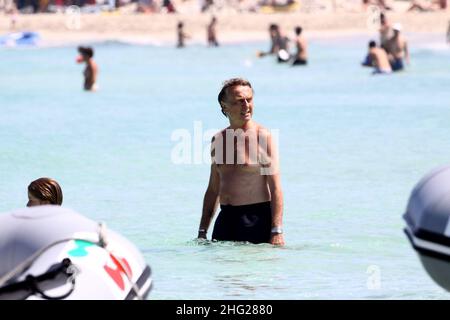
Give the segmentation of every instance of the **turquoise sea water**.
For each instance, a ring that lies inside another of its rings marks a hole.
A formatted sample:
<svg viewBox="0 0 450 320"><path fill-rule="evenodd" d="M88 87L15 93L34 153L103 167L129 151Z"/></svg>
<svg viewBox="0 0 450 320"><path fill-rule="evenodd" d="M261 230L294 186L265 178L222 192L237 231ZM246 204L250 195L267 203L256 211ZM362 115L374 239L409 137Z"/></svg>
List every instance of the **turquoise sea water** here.
<svg viewBox="0 0 450 320"><path fill-rule="evenodd" d="M185 49L105 43L96 45L96 60L100 67L98 93L82 92L82 66L75 64L76 47L21 49L0 49L0 212L26 205L26 188L30 181L42 176L51 176L61 183L64 193L64 204L93 219L106 221L107 225L129 238L142 250L153 271L154 287L149 299L446 299L450 296L434 284L425 272L402 231L404 224L401 217L414 184L430 169L450 160L450 90L450 49L434 41L418 38L411 47L412 63L406 72L389 76L370 76L370 70L358 66L365 54L368 38L354 38L310 41L310 65L296 68L276 64L271 58L256 59L255 51L267 48L267 43L231 44L214 50L197 45ZM285 247L223 243L198 244L194 241L200 217L202 201L209 174L209 164L176 165L170 159L176 142L170 139L174 130L185 129L193 134L196 123L206 130L223 128L228 124L220 112L216 99L222 81L232 76L245 76L255 87L255 120L272 129L279 129L285 209ZM371 286L375 276L379 276L379 286Z"/></svg>

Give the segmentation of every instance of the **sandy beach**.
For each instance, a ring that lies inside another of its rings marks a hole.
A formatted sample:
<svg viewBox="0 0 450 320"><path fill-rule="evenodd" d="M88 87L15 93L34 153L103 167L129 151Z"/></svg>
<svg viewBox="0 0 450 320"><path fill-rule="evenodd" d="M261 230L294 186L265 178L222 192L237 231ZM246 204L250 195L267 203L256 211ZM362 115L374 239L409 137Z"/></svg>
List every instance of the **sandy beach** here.
<svg viewBox="0 0 450 320"><path fill-rule="evenodd" d="M212 15L211 13L196 13L194 9L186 7L180 13L172 14L143 14L120 11L111 13L83 14L74 17L64 14L37 14L17 15L15 31L34 31L40 33L44 44L53 45L107 41L119 41L144 44L175 44L175 28L178 21L184 21L186 30L191 36L190 43L204 43L206 36L206 26ZM214 12L218 19L218 37L220 42L226 43L267 40L267 28L270 23L279 23L286 32L291 33L295 25L302 25L308 37L323 37L363 35L377 34L376 28L372 26L370 22L374 15L369 12L324 12L307 13L300 12L271 14L257 13ZM391 22L399 22L403 24L405 33L445 33L450 19L450 11L422 12L407 12L396 10L387 12L388 17ZM10 18L4 16L0 21L0 34L11 32L10 25Z"/></svg>

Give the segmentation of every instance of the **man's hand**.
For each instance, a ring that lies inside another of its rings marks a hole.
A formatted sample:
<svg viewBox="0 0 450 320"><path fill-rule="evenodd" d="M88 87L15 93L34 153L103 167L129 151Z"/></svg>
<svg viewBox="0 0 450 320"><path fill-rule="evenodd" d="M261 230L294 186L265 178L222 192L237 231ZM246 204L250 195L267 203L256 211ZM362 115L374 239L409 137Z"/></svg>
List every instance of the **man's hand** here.
<svg viewBox="0 0 450 320"><path fill-rule="evenodd" d="M281 246L285 245L283 234L271 234L270 243L273 245L277 245Z"/></svg>

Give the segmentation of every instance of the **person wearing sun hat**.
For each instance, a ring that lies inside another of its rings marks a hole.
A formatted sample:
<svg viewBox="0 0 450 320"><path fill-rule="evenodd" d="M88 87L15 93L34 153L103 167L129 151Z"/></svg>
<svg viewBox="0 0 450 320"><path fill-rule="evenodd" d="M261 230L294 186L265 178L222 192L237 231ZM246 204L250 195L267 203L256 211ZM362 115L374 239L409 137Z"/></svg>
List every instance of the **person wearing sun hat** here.
<svg viewBox="0 0 450 320"><path fill-rule="evenodd" d="M409 65L409 53L407 43L403 36L401 32L403 28L400 23L394 23L392 27L393 31L393 35L391 39L387 43L386 47L389 58L391 65L393 71L399 71L404 69L404 60Z"/></svg>

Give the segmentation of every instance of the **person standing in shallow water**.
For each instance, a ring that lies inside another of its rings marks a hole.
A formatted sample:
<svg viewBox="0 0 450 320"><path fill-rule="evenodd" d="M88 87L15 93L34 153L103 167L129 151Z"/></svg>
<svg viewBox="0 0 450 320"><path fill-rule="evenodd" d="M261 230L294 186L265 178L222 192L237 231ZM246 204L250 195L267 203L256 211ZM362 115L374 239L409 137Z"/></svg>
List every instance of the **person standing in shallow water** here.
<svg viewBox="0 0 450 320"><path fill-rule="evenodd" d="M77 63L85 63L86 67L83 72L84 79L84 83L83 88L87 91L96 91L97 89L96 83L98 71L98 67L93 58L94 52L91 47L83 47L79 46L78 49L79 55L77 59Z"/></svg>
<svg viewBox="0 0 450 320"><path fill-rule="evenodd" d="M404 38L400 33L402 29L401 24L397 23L392 26L393 32L393 37L388 41L386 45L391 67L393 71L400 71L404 69L404 63L405 61L408 65L410 62L409 52L407 42Z"/></svg>
<svg viewBox="0 0 450 320"><path fill-rule="evenodd" d="M297 50L293 60L292 65L306 65L307 63L307 44L306 40L302 34L302 28L298 25L295 29L295 31L296 37L295 42Z"/></svg>
<svg viewBox="0 0 450 320"><path fill-rule="evenodd" d="M207 36L208 46L215 46L215 47L219 46L219 44L217 40L217 32L216 28L217 24L217 18L213 16L210 23L207 27Z"/></svg>
<svg viewBox="0 0 450 320"><path fill-rule="evenodd" d="M270 37L271 45L270 49L266 52L260 51L257 52L257 56L260 58L269 55L276 55L279 62L287 62L289 59L289 50L288 46L289 38L283 35L278 24L271 24L269 27L269 33Z"/></svg>
<svg viewBox="0 0 450 320"><path fill-rule="evenodd" d="M177 25L177 48L181 48L185 47L185 40L190 38L190 37L184 30L184 24L183 22L179 22Z"/></svg>
<svg viewBox="0 0 450 320"><path fill-rule="evenodd" d="M28 187L28 200L27 207L30 207L44 205L62 205L63 199L63 194L60 186L54 179L48 178L40 178L30 183Z"/></svg>
<svg viewBox="0 0 450 320"><path fill-rule="evenodd" d="M218 205L220 204L221 210L215 222L211 239L222 241L247 241L253 243L269 243L275 245L284 245L282 226L283 208L283 197L278 166L278 157L272 135L263 127L252 120L254 108L253 101L253 90L251 85L246 79L234 78L225 82L219 94L218 99L223 114L228 118L230 125L216 134L212 140L212 161L209 181L203 202L202 214L197 237L206 240L207 232Z"/></svg>

